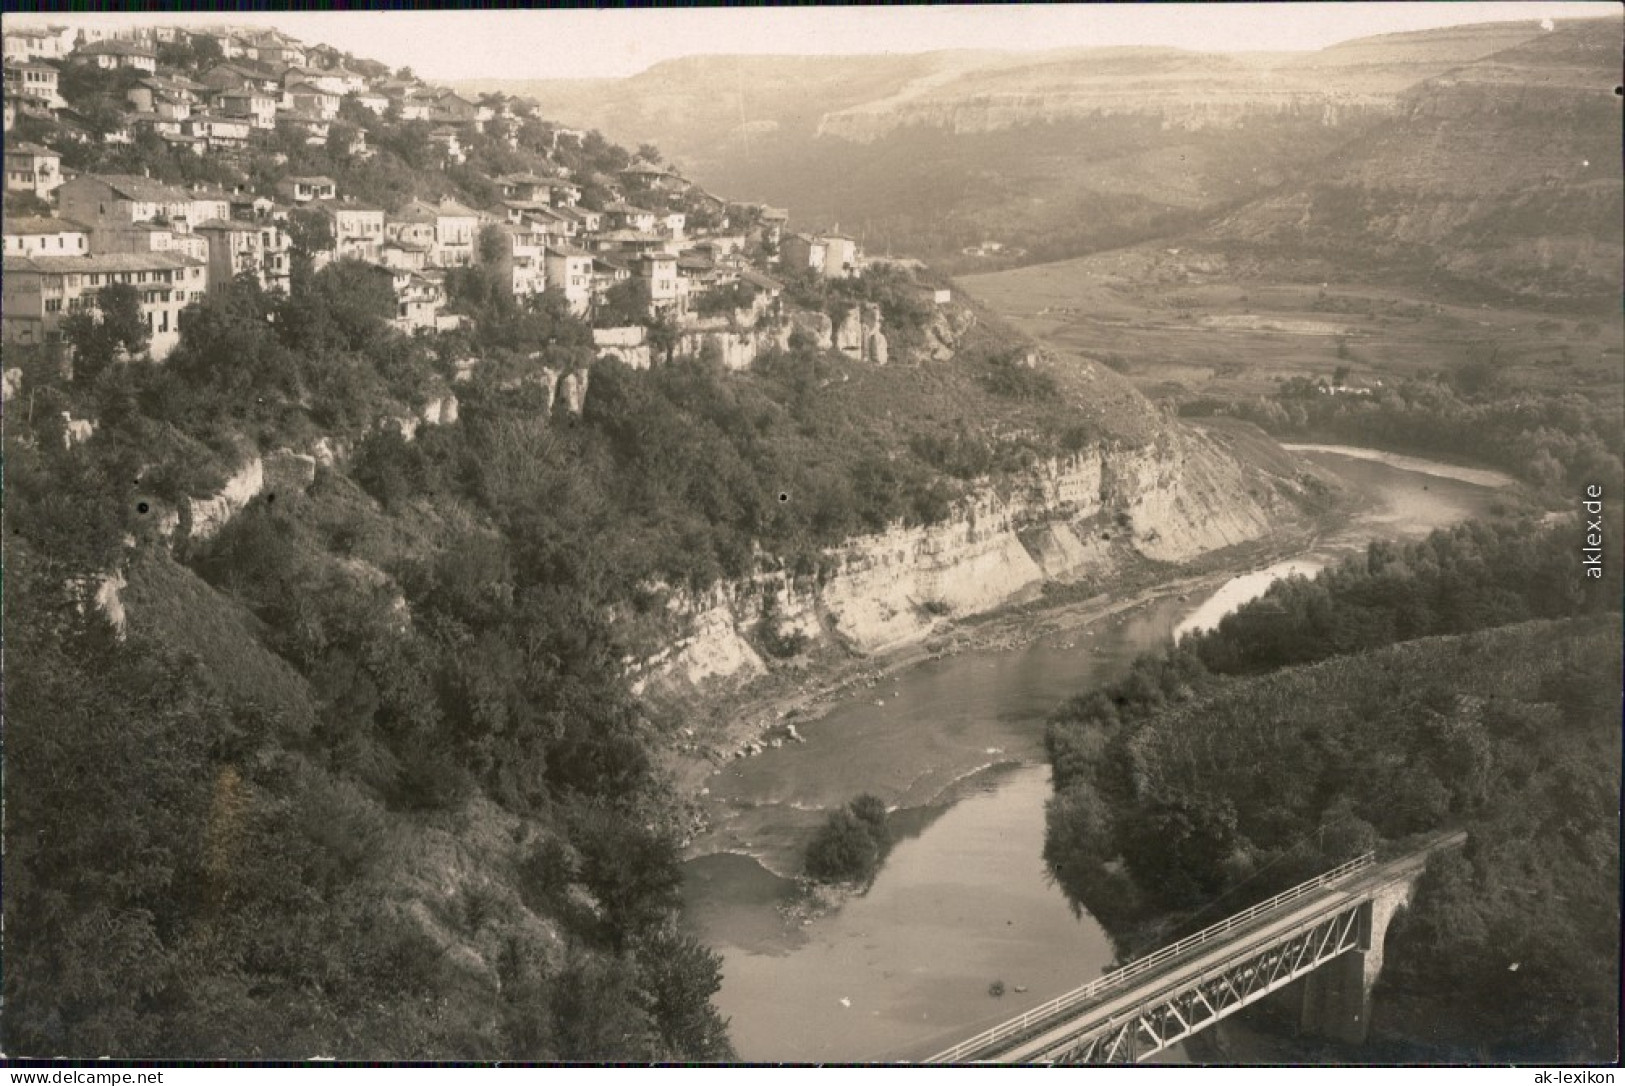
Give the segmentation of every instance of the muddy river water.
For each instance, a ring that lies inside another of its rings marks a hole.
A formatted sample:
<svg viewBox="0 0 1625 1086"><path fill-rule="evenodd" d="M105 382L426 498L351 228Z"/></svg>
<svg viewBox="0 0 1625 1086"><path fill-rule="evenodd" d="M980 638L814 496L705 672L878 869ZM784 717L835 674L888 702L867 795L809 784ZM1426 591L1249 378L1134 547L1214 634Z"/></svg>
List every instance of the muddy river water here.
<svg viewBox="0 0 1625 1086"><path fill-rule="evenodd" d="M800 731L806 739L721 768L707 783L714 852L686 864L686 920L724 959L722 988L716 999L742 1060L800 1062L916 1059L1098 976L1113 958L1113 947L1093 917L1076 914L1047 876L1041 856L1049 781L1042 748L1045 717L1063 700L1121 675L1136 656L1191 628L1210 625L1284 575L1309 574L1378 538L1409 539L1486 512L1506 478L1374 452L1315 446L1298 452L1373 497L1372 510L1307 554L1233 578L1205 599L1164 599L1010 650L975 651L925 663L858 690ZM808 835L831 809L870 791L890 804L895 845L868 891L810 920L785 909Z"/></svg>

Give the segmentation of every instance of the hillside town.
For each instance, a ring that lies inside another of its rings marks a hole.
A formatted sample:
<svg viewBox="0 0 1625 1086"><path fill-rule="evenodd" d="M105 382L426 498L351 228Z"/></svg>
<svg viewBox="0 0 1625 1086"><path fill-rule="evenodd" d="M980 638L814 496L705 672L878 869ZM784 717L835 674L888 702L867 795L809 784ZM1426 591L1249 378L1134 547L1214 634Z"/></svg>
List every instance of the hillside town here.
<svg viewBox="0 0 1625 1086"><path fill-rule="evenodd" d="M492 269L519 301L556 290L573 314L593 324L598 347L636 366L649 365L647 325L667 327L690 349L709 336L733 369L750 364L760 329L789 327L778 302L785 277L860 277L868 263L855 239L838 233L791 233L786 209L729 202L664 166L651 146L631 157L596 134L546 123L529 100L497 93L470 98L377 63L268 29L143 27L115 30L81 27L8 28L4 35L5 186L3 336L5 344L60 343L64 318L95 309L102 286L134 285L155 361L174 349L187 305L245 275L267 291L288 292L298 257L311 272L335 261L360 261L388 283L398 303L392 325L408 334L455 330L466 321L447 288L447 272L476 265ZM850 328L810 327L815 338L852 356L884 362L887 350L876 313L854 312Z"/></svg>

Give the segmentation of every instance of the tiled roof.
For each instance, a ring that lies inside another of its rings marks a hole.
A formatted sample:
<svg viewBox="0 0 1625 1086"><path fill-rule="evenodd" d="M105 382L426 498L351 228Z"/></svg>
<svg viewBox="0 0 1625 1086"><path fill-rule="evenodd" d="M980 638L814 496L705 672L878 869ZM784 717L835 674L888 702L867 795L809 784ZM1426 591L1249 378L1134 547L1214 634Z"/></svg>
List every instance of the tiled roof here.
<svg viewBox="0 0 1625 1086"><path fill-rule="evenodd" d="M771 291L783 289L783 284L771 277L749 268L745 268L740 271L739 275L742 280L754 286Z"/></svg>
<svg viewBox="0 0 1625 1086"><path fill-rule="evenodd" d="M134 201L159 203L184 202L191 199L190 194L181 189L139 175L103 175L87 174L83 179L98 181L106 184L120 197Z"/></svg>
<svg viewBox="0 0 1625 1086"><path fill-rule="evenodd" d="M142 253L118 253L78 256L5 256L3 269L5 273L29 271L52 274L73 274L167 270L204 266L206 261L170 252L157 251Z"/></svg>
<svg viewBox="0 0 1625 1086"><path fill-rule="evenodd" d="M85 232L87 227L74 221L52 217L32 216L33 217L5 218L3 222L3 232L7 235L43 235L67 232Z"/></svg>
<svg viewBox="0 0 1625 1086"><path fill-rule="evenodd" d="M438 217L438 212L436 208L420 200L413 199L396 212L390 214L390 218L395 221L403 222L433 223Z"/></svg>
<svg viewBox="0 0 1625 1086"><path fill-rule="evenodd" d="M75 52L79 55L118 55L156 57L154 50L128 42L116 40L108 40L80 47Z"/></svg>
<svg viewBox="0 0 1625 1086"><path fill-rule="evenodd" d="M218 231L238 233L258 233L261 227L257 224L237 220L210 219L193 227L193 231Z"/></svg>

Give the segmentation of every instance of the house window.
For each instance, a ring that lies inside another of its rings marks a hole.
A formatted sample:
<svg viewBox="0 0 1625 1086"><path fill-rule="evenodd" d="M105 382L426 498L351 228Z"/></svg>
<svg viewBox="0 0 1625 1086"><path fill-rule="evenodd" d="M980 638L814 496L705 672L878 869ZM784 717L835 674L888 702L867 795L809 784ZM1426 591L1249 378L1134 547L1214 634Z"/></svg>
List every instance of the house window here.
<svg viewBox="0 0 1625 1086"><path fill-rule="evenodd" d="M61 299L46 299L44 305L45 311L49 313L56 313L61 311L62 305Z"/></svg>

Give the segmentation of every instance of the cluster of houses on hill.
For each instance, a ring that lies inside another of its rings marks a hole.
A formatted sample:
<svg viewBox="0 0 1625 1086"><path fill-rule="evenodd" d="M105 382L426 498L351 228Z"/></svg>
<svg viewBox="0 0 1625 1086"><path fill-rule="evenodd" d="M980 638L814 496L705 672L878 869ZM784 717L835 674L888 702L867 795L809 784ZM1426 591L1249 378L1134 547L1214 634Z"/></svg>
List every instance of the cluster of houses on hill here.
<svg viewBox="0 0 1625 1086"><path fill-rule="evenodd" d="M99 287L121 282L136 287L151 332L153 357L163 358L178 340L180 310L213 288L247 274L269 291L289 289L292 255L291 224L323 219L325 247L311 254L316 268L332 260L361 260L389 282L398 302L394 325L406 332L455 328L461 319L444 311L446 270L477 263L492 267L519 298L556 288L576 314L588 318L620 284L636 280L648 309L683 323L706 293L743 282L752 294L776 298L781 285L758 264L840 278L860 274L865 263L856 241L843 235L790 234L784 209L727 204L660 165L640 161L596 186L613 198L582 204L583 187L562 168L549 175L519 172L488 178L501 201L475 209L450 198L414 199L388 210L356 199L327 176L286 176L269 191L177 186L145 176L65 172L56 148L19 142L5 147L6 192L25 192L51 206L51 212L4 220L3 338L6 343L46 343L58 338L63 317L94 305ZM320 45L308 46L276 31L133 29L120 36L94 29L7 29L4 34L6 127L20 114L51 115L64 139L76 139L74 117L57 90L63 64L132 69L123 123L106 137L115 143L148 126L178 153L237 156L280 126L295 125L312 144L324 143L344 98L380 115L429 122L432 141L447 161L462 161L461 141L499 121L513 121L521 101L486 95L478 103ZM157 64L161 46L189 36L213 40L221 59L196 79ZM680 206L705 209L705 229L691 228ZM369 156L363 133L351 156Z"/></svg>

